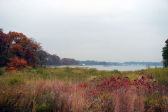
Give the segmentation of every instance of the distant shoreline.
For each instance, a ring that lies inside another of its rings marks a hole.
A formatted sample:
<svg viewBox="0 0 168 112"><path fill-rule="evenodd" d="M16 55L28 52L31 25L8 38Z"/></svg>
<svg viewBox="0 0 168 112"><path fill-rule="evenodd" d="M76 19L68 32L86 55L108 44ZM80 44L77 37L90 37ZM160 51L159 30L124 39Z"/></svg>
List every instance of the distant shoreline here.
<svg viewBox="0 0 168 112"><path fill-rule="evenodd" d="M66 67L75 68L82 68L89 69L104 70L111 71L115 70L122 71L133 71L145 69L150 68L161 68L164 66L161 66L157 65L159 66L154 66L140 65L64 65L56 66L52 65L47 67L52 68L62 68Z"/></svg>

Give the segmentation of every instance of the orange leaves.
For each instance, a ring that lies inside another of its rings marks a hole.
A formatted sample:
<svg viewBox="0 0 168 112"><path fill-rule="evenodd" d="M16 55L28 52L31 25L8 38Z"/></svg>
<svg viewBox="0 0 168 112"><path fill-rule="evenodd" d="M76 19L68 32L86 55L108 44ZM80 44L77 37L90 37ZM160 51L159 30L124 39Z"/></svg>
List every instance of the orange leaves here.
<svg viewBox="0 0 168 112"><path fill-rule="evenodd" d="M26 37L23 33L13 32L9 32L9 35L13 38L21 37L22 38L26 38Z"/></svg>
<svg viewBox="0 0 168 112"><path fill-rule="evenodd" d="M18 58L19 57L13 57L15 58L11 58L9 63L7 63L7 67L6 70L18 70L22 69L22 68L27 66L28 65L26 60Z"/></svg>
<svg viewBox="0 0 168 112"><path fill-rule="evenodd" d="M13 57L18 57L18 58L26 60L28 65L31 66L36 66L37 64L37 55L36 57L37 50L41 49L39 44L31 39L25 36L24 34L15 32L11 32L8 34L12 40L12 43L10 44L9 53L10 51L10 56Z"/></svg>
<svg viewBox="0 0 168 112"><path fill-rule="evenodd" d="M18 52L23 53L23 49L21 45L17 44L14 44L10 46L10 52L13 53Z"/></svg>
<svg viewBox="0 0 168 112"><path fill-rule="evenodd" d="M1 31L0 34L0 59L4 61L0 61L0 66L6 66L8 65L11 69L12 67L21 68L18 66L20 66L24 67L25 63L23 60L27 61L26 62L26 66L27 65L34 67L37 66L40 62L40 61L44 60L44 57L41 56L40 59L38 53L41 49L42 50L41 46L35 41L33 39L26 37L27 36L21 33L15 32L3 33L3 31ZM6 59L6 60L3 58L1 57L5 57ZM15 58L16 56L17 58L17 59ZM18 65L19 63L20 65ZM9 60L10 59L12 60Z"/></svg>

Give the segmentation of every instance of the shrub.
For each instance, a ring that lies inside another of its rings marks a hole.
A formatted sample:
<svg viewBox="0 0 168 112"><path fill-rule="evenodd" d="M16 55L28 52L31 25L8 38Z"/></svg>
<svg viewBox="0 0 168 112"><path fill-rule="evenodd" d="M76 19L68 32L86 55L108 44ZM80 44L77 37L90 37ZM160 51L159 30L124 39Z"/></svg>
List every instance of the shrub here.
<svg viewBox="0 0 168 112"><path fill-rule="evenodd" d="M5 72L1 67L0 70L0 75L3 75Z"/></svg>
<svg viewBox="0 0 168 112"><path fill-rule="evenodd" d="M39 112L52 112L52 106L50 104L44 103L42 104L38 104L36 107L36 111Z"/></svg>
<svg viewBox="0 0 168 112"><path fill-rule="evenodd" d="M21 79L13 78L15 79L11 79L9 82L10 85L20 84L22 82Z"/></svg>
<svg viewBox="0 0 168 112"><path fill-rule="evenodd" d="M149 69L141 71L142 73L140 74L144 75L147 74L151 74L159 84L163 85L167 87L168 87L168 68L155 68L153 69Z"/></svg>
<svg viewBox="0 0 168 112"><path fill-rule="evenodd" d="M27 66L27 61L23 59L17 58L19 57L13 57L15 58L11 58L9 63L6 64L8 65L6 69L7 70L19 70Z"/></svg>
<svg viewBox="0 0 168 112"><path fill-rule="evenodd" d="M155 94L155 95L148 97L145 102L145 106L148 111L157 112L167 112L168 110L168 106L167 108L168 102L168 97L166 96L162 96L159 94Z"/></svg>
<svg viewBox="0 0 168 112"><path fill-rule="evenodd" d="M114 70L110 73L117 75L122 75L120 71L116 70Z"/></svg>

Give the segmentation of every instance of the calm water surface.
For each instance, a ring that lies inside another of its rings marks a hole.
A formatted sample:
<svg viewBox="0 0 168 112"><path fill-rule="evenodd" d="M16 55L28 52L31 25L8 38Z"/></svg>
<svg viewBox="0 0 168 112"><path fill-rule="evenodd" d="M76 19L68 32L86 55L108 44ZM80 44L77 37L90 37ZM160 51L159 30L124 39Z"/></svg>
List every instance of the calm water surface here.
<svg viewBox="0 0 168 112"><path fill-rule="evenodd" d="M136 70L147 69L149 66L141 65L129 65L115 66L105 66L99 65L96 65L92 66L86 66L89 68L96 68L98 70L113 70L126 71L135 71ZM151 66L149 67L151 68L160 67L162 66Z"/></svg>
<svg viewBox="0 0 168 112"><path fill-rule="evenodd" d="M140 65L125 65L115 66L109 65L111 66L97 65L93 65L87 66L89 65L85 66L67 66L70 67L74 68L77 67L81 67L90 68L94 68L98 70L112 70L127 71L133 71L138 70L147 69L148 67L153 68L157 67L158 68L163 66L154 66ZM66 66L58 66L61 67L68 67Z"/></svg>

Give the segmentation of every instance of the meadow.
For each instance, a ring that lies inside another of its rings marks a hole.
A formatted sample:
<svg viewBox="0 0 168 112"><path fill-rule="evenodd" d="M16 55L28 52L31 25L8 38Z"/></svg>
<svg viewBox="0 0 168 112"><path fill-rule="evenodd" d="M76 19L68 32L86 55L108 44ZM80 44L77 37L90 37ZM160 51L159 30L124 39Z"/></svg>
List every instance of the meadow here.
<svg viewBox="0 0 168 112"><path fill-rule="evenodd" d="M4 71L3 68L0 68L0 112L168 112L168 68L151 68L143 70L133 71L123 71L123 72L115 70L113 71L102 71L94 69L78 68L71 68L67 67L61 68L48 68L42 67L34 68L28 67L19 71L14 70L12 71Z"/></svg>

